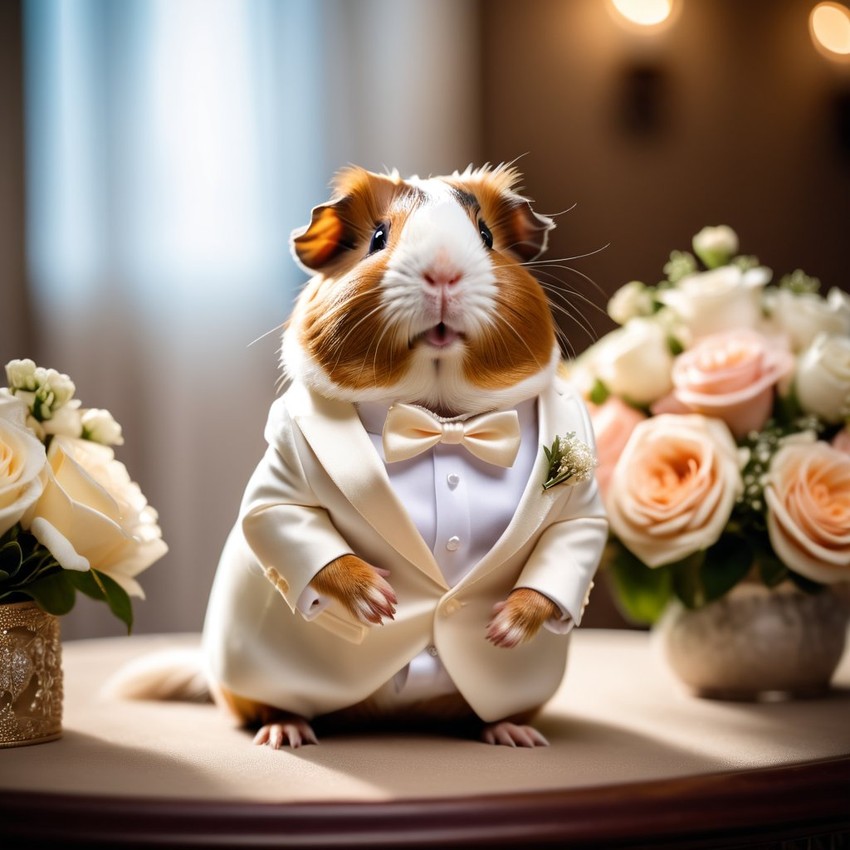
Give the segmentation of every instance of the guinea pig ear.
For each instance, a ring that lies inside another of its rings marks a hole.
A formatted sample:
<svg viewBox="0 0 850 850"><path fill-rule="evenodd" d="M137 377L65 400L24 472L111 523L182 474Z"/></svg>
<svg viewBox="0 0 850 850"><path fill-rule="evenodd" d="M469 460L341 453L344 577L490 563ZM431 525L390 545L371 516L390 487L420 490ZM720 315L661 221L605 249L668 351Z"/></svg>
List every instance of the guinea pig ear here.
<svg viewBox="0 0 850 850"><path fill-rule="evenodd" d="M512 253L523 262L533 260L546 250L548 242L548 234L556 225L552 218L535 212L529 199L518 193L516 188L521 179L520 173L510 165L502 164L495 167L485 166L478 169L469 168L461 174L454 175L459 179L461 187L468 189L478 198L485 221L497 237L502 250Z"/></svg>
<svg viewBox="0 0 850 850"><path fill-rule="evenodd" d="M328 202L313 208L310 224L293 232L290 240L293 253L298 263L309 272L327 272L346 259L347 254L370 237L376 224L383 218L400 181L397 175L388 176L375 174L358 167L351 167L339 172L334 181L334 194Z"/></svg>
<svg viewBox="0 0 850 850"><path fill-rule="evenodd" d="M508 233L506 249L518 256L521 260L527 262L535 259L546 250L548 243L548 232L556 227L552 218L536 213L532 208L529 200L515 195L515 201L509 204L509 209L503 219L504 226Z"/></svg>

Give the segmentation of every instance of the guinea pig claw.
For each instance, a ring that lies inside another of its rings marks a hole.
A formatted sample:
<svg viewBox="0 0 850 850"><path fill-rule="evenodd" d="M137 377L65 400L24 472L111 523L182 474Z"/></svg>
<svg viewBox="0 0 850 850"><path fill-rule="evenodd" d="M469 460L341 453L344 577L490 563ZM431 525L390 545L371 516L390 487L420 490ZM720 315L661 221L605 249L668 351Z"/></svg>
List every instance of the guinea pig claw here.
<svg viewBox="0 0 850 850"><path fill-rule="evenodd" d="M548 746L549 742L542 734L531 726L516 724L506 721L499 722L485 725L480 736L484 742L493 745L499 745L515 747L533 748L539 746Z"/></svg>
<svg viewBox="0 0 850 850"><path fill-rule="evenodd" d="M298 748L304 744L318 744L318 740L312 728L307 721L296 715L290 715L285 719L264 725L258 731L253 739L253 743L260 746L267 745L271 748L277 750L287 744L294 749Z"/></svg>

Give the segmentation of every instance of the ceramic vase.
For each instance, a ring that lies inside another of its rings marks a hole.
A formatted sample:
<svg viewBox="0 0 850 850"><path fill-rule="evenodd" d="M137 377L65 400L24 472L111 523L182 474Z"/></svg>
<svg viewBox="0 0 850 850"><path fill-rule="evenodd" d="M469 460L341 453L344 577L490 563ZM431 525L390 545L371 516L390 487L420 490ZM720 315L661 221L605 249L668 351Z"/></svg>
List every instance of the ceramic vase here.
<svg viewBox="0 0 850 850"><path fill-rule="evenodd" d="M828 586L818 593L805 593L789 583L770 589L760 584L743 582L719 600L697 610L689 610L678 604L669 608L655 628L659 647L669 667L684 686L697 696L708 698L747 700L814 697L825 694L844 651L850 619L850 597L847 586Z"/></svg>
<svg viewBox="0 0 850 850"><path fill-rule="evenodd" d="M55 740L61 736L62 724L63 683L59 618L41 610L34 602L0 604L0 747L22 746Z"/></svg>

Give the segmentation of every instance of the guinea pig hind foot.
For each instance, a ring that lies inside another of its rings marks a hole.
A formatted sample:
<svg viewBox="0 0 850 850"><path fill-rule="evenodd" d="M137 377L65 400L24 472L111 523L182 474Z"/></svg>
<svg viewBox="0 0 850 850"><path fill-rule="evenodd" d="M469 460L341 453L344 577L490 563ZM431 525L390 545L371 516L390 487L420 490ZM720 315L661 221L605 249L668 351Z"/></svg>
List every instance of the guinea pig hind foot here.
<svg viewBox="0 0 850 850"><path fill-rule="evenodd" d="M306 744L319 744L318 740L310 724L301 716L294 714L282 714L273 722L267 723L260 727L253 740L256 745L267 745L273 749L279 749L287 744L294 749Z"/></svg>
<svg viewBox="0 0 850 850"><path fill-rule="evenodd" d="M481 732L481 739L487 744L531 748L548 746L549 742L541 733L532 726L519 724L508 721L501 721L494 723L485 724Z"/></svg>

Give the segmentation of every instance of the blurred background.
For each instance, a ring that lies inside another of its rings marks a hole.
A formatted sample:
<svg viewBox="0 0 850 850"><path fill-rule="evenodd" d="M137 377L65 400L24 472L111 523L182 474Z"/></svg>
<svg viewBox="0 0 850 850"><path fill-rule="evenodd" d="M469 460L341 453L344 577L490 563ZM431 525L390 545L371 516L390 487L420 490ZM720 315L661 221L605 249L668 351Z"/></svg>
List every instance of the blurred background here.
<svg viewBox="0 0 850 850"><path fill-rule="evenodd" d="M136 633L200 630L219 551L236 515L244 484L263 452L262 429L276 390L279 329L304 278L291 259L287 238L327 196L332 173L347 163L424 175L515 159L539 211L559 216L547 256L566 259L559 279L576 317L559 319L574 354L614 326L604 313L608 296L630 279L656 282L672 248L686 249L702 225L729 224L739 233L742 252L756 255L779 276L800 267L830 287L850 288L846 253L850 239L850 61L817 42L810 21L818 0L673 0L669 18L649 27L629 21L608 0L124 0L5 0L0 5L0 288L0 362L23 356L72 375L85 406L108 408L123 426L126 442L117 452L157 511L170 552L140 577L148 599L135 603ZM65 638L120 634L121 626L105 607L82 598L62 623ZM624 626L601 582L584 622L591 626ZM637 0L638 14L669 5L667 0ZM845 3L828 3L839 22Z"/></svg>

